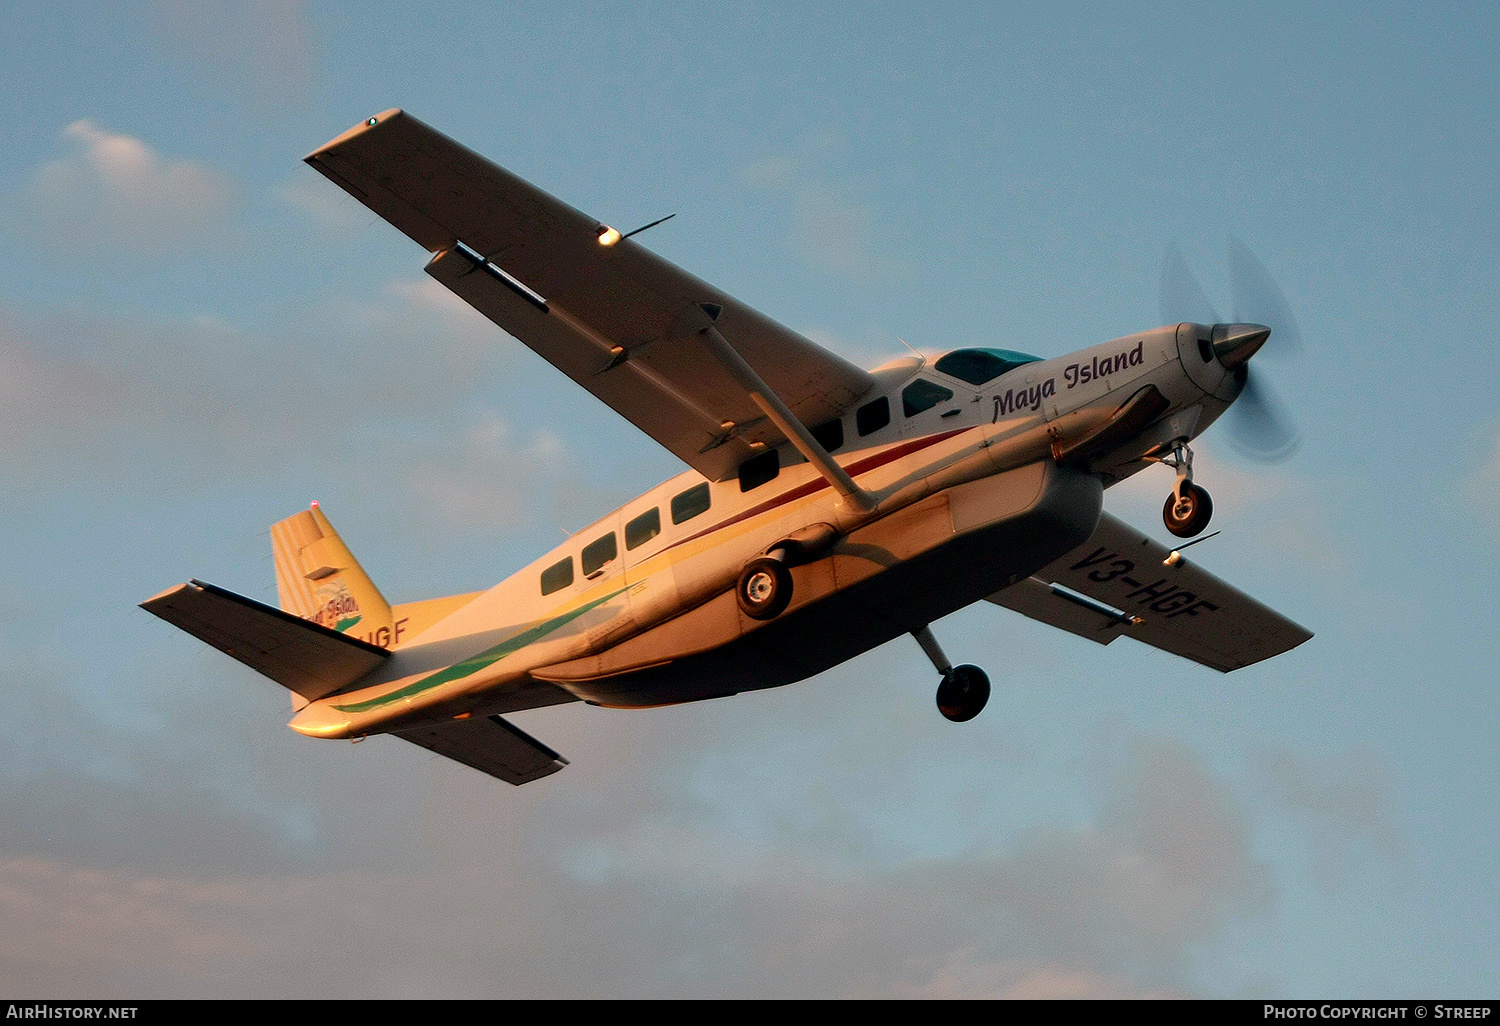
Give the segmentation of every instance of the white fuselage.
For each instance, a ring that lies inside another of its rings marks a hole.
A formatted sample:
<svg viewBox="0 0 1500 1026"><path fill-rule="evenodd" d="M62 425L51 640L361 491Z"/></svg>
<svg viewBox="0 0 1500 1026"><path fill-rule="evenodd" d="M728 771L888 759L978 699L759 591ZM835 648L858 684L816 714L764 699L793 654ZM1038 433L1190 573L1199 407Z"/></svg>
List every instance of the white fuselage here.
<svg viewBox="0 0 1500 1026"><path fill-rule="evenodd" d="M936 370L938 360L900 359L875 370L876 389L832 426L814 430L834 458L877 504L866 513L850 503L788 443L736 478L710 483L694 471L681 474L623 506L422 632L402 640L382 667L349 689L305 706L289 724L306 735L358 737L457 716L491 714L580 699L606 705L637 706L697 699L794 681L1013 583L1088 536L1099 516L1098 491L1149 465L1144 457L1196 436L1233 401L1241 385L1200 342L1208 329L1187 323L1144 332L1057 358L1024 363L978 385ZM792 572L797 583L791 608L771 624L748 619L737 610L730 592L745 562L802 535L827 540ZM1148 385L1160 396L1150 421L1125 436L1100 429ZM919 578L894 571L926 561L926 574L952 580L952 588L927 591Z"/></svg>

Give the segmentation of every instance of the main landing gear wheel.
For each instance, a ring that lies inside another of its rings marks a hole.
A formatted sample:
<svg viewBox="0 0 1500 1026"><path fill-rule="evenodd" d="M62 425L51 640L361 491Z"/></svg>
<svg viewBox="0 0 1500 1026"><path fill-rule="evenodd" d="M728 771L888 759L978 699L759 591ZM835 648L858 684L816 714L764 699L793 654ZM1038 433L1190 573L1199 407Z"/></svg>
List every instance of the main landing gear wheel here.
<svg viewBox="0 0 1500 1026"><path fill-rule="evenodd" d="M990 682L983 670L976 666L966 664L954 667L945 674L937 690L936 699L939 710L945 717L954 722L962 722L972 719L982 711L990 695Z"/></svg>
<svg viewBox="0 0 1500 1026"><path fill-rule="evenodd" d="M1179 537L1187 538L1196 536L1206 528L1212 515L1212 500L1205 489L1187 482L1181 484L1180 495L1176 492L1168 495L1163 510L1164 523L1168 531Z"/></svg>
<svg viewBox="0 0 1500 1026"><path fill-rule="evenodd" d="M792 596L793 584L789 570L783 561L768 556L753 559L744 566L737 583L736 597L741 610L749 617L759 620L772 620L787 608Z"/></svg>

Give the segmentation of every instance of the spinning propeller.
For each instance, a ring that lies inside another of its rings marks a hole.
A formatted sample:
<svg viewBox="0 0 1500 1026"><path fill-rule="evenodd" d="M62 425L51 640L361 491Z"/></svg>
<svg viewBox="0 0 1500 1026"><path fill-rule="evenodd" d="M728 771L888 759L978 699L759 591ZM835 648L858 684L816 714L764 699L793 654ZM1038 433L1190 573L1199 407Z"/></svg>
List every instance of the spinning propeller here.
<svg viewBox="0 0 1500 1026"><path fill-rule="evenodd" d="M1164 322L1188 320L1215 325L1214 347L1224 365L1243 377L1243 390L1226 415L1230 442L1246 456L1268 463L1288 457L1298 446L1298 433L1260 371L1251 370L1249 357L1258 353L1285 356L1300 352L1301 336L1285 296L1267 270L1244 245L1231 237L1228 241L1232 323L1223 323L1175 246L1170 248L1162 266L1161 306ZM1259 325L1272 326L1268 337Z"/></svg>

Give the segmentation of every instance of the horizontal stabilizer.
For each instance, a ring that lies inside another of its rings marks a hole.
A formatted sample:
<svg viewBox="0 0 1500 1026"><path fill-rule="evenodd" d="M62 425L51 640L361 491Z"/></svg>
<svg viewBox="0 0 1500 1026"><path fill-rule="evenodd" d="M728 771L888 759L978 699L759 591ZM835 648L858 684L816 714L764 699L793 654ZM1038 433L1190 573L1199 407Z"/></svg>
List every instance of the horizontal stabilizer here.
<svg viewBox="0 0 1500 1026"><path fill-rule="evenodd" d="M1310 639L1313 634L1211 574L1182 559L1166 566L1170 550L1105 512L1091 538L1024 581L988 597L988 601L1106 645L1122 635L1225 672L1278 655Z"/></svg>
<svg viewBox="0 0 1500 1026"><path fill-rule="evenodd" d="M283 685L310 702L322 698L363 677L384 662L389 653L383 649L226 590L195 580L164 592L140 604L143 608Z"/></svg>
<svg viewBox="0 0 1500 1026"><path fill-rule="evenodd" d="M394 732L396 736L514 785L520 785L554 773L568 764L566 759L499 716L481 719L451 720L438 724Z"/></svg>

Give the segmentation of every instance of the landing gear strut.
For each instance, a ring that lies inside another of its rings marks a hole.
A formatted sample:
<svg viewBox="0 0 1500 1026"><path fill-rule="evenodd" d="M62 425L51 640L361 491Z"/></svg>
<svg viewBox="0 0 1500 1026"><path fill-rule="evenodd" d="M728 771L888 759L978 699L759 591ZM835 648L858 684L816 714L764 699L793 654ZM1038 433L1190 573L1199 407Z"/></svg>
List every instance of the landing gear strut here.
<svg viewBox="0 0 1500 1026"><path fill-rule="evenodd" d="M1159 459L1162 463L1177 470L1177 477L1172 493L1168 496L1163 509L1163 519L1167 530L1176 536L1185 538L1197 536L1207 527L1212 514L1212 501L1207 491L1192 483L1192 450L1186 444L1180 443L1174 446L1173 457Z"/></svg>
<svg viewBox="0 0 1500 1026"><path fill-rule="evenodd" d="M988 700L991 688L987 675L979 667L965 664L955 667L950 664L928 627L912 633L942 677L936 696L937 705L943 716L954 722L963 722L974 718L981 712Z"/></svg>

